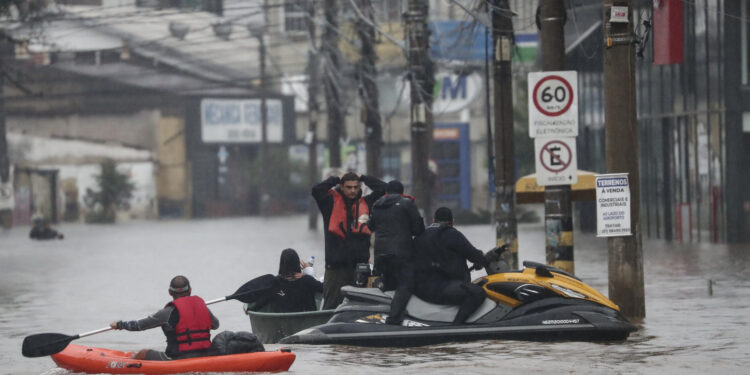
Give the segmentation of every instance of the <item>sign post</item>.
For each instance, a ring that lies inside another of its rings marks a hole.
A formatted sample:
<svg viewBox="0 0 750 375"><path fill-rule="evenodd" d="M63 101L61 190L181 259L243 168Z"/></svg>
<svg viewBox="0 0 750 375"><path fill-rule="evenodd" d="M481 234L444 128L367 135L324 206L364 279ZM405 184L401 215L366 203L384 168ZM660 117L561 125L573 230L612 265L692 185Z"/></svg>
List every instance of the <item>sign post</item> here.
<svg viewBox="0 0 750 375"><path fill-rule="evenodd" d="M576 138L578 131L578 106L577 71L568 71L546 70L548 71L528 73L529 109L529 136L535 139L535 158L537 181L538 185L545 186L545 211L546 253L547 263L574 274L573 243L573 225L571 209L571 184L577 183ZM541 31L548 45L564 45L561 40L551 37L550 28ZM545 65L543 53L543 66L547 69L562 69L562 60L557 60L550 57ZM554 14L549 14L551 3L540 7L543 19L546 11L548 19L553 19ZM558 1L556 10L562 9L563 15L562 1ZM552 55L552 50L545 54Z"/></svg>
<svg viewBox="0 0 750 375"><path fill-rule="evenodd" d="M616 174L609 174L597 175L595 179L596 183L597 230L597 237L631 236L631 204L628 173L618 173Z"/></svg>

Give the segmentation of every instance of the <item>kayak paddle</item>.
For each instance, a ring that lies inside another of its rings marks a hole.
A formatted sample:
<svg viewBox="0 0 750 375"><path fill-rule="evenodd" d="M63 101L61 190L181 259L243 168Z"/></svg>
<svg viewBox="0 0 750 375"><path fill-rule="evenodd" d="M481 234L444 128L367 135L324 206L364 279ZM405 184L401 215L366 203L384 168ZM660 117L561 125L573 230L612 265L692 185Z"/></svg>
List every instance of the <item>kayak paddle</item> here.
<svg viewBox="0 0 750 375"><path fill-rule="evenodd" d="M70 342L76 339L112 330L112 327L108 327L72 336L54 333L46 333L31 335L26 337L23 342L22 349L23 356L28 357L38 357L45 356L57 353L65 349Z"/></svg>
<svg viewBox="0 0 750 375"><path fill-rule="evenodd" d="M36 334L25 337L22 346L22 352L23 356L32 358L45 356L55 354L65 349L71 341L84 337L112 330L111 326L72 336L56 333L46 333ZM251 280L244 284L233 294L217 299L207 301L206 305L234 299L247 303L254 301L274 287L278 286L279 282L277 278L271 274L267 274Z"/></svg>

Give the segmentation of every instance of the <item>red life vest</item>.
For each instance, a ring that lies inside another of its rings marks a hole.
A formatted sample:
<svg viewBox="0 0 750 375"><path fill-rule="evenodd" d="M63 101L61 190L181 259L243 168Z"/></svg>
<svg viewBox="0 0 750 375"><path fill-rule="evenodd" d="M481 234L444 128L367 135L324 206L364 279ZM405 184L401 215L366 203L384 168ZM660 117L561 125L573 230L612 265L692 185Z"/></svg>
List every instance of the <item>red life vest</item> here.
<svg viewBox="0 0 750 375"><path fill-rule="evenodd" d="M329 232L335 234L343 239L346 235L346 232L369 235L372 233L366 223L360 223L359 218L364 215L369 219L370 212L367 203L363 197L358 198L351 207L353 220L351 226L347 232L346 228L347 217L346 206L342 194L335 189L331 189L327 192L333 197L333 205L328 228Z"/></svg>
<svg viewBox="0 0 750 375"><path fill-rule="evenodd" d="M210 313L203 299L197 296L189 296L176 299L170 303L175 306L179 314L179 321L175 328L175 335L177 346L177 351L181 353L199 350L207 349L211 346L210 337L210 331L212 327L212 322Z"/></svg>

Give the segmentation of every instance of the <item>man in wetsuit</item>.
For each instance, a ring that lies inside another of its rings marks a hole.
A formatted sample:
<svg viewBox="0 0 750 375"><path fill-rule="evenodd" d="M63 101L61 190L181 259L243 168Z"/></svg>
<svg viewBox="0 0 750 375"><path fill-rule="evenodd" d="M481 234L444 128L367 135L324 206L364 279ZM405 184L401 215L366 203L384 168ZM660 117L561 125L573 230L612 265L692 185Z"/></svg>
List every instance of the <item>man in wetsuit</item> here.
<svg viewBox="0 0 750 375"><path fill-rule="evenodd" d="M484 289L470 282L470 270L467 264L467 260L475 264L474 268L485 267L488 263L482 251L475 248L466 238L463 234L453 227L454 222L451 210L445 207L441 207L434 213L434 223L427 228L424 233L415 239L415 266L417 270L415 277L415 294L426 301L438 304L460 305L459 310L452 323L461 325L482 303L485 297Z"/></svg>
<svg viewBox="0 0 750 375"><path fill-rule="evenodd" d="M386 195L377 200L373 206L370 225L375 237L374 244L375 268L380 274L383 281L383 290L395 290L386 324L401 325L407 304L413 292L414 281L413 260L413 241L412 237L421 234L425 229L424 222L414 202L414 197L403 195L404 189L402 183L397 180L391 180L386 187Z"/></svg>
<svg viewBox="0 0 750 375"><path fill-rule="evenodd" d="M210 330L219 328L219 321L210 311L203 300L197 296L191 296L191 287L187 278L180 275L173 278L170 283L169 293L173 300L160 310L144 319L129 321L115 321L109 325L114 329L122 329L130 331L141 331L157 327L161 327L167 339L167 347L164 353L149 349L144 349L134 354L133 359L165 361L166 360L198 357L209 354L210 344Z"/></svg>

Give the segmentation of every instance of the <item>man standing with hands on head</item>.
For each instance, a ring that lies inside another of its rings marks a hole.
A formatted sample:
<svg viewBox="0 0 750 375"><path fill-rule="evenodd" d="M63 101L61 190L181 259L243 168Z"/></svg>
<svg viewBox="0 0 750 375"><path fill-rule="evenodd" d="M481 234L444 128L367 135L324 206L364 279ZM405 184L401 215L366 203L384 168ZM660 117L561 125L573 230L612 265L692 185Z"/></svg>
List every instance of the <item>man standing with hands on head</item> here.
<svg viewBox="0 0 750 375"><path fill-rule="evenodd" d="M333 309L343 301L343 295L339 289L345 285L353 285L355 281L357 263L367 263L370 255L369 251L371 230L368 226L371 207L376 200L385 194L385 183L374 177L348 172L340 176L332 176L312 187L312 194L323 217L325 242L325 260L326 266L324 278L324 304L323 309ZM362 197L361 181L373 191L369 194Z"/></svg>

